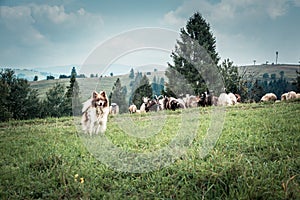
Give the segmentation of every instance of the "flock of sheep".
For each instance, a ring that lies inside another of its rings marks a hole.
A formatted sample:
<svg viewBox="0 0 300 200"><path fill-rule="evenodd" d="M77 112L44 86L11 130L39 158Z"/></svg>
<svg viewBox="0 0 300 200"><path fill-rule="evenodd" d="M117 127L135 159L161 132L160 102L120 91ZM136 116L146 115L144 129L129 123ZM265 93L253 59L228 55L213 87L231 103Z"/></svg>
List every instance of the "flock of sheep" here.
<svg viewBox="0 0 300 200"><path fill-rule="evenodd" d="M130 105L128 109L129 113L145 113L150 111L171 110L191 108L201 106L205 107L206 106L212 106L212 105L216 106L220 105L221 106L228 106L237 104L241 102L241 98L239 94L235 94L231 93L227 94L226 93L222 93L219 97L212 95L208 92L209 91L203 93L199 96L189 95L187 94L184 98L165 97L161 95L158 97L156 96L152 99L151 99L147 97L143 97L143 102L139 110L135 104Z"/></svg>
<svg viewBox="0 0 300 200"><path fill-rule="evenodd" d="M284 101L294 99L300 99L300 93L297 93L293 91L292 91L285 93L281 95L281 101ZM280 102L280 100L277 100L277 96L273 93L269 93L265 94L261 99L261 102L266 102L271 101L276 102Z"/></svg>
<svg viewBox="0 0 300 200"><path fill-rule="evenodd" d="M184 98L165 97L161 95L158 97L156 96L152 99L145 97L142 98L143 102L139 109L133 104L129 106L128 110L130 114L137 113L145 113L150 111L171 110L191 108L201 106L205 107L206 106L230 106L235 105L241 103L241 96L238 94L228 93L221 93L218 97L210 94L209 91L203 93L199 96L189 95L187 94ZM300 94L293 91L291 91L281 95L281 101L287 101L287 100L300 98ZM280 102L280 100L277 100L277 96L273 93L267 93L261 98L260 102ZM113 102L110 107L110 114L114 115L119 113L119 106Z"/></svg>

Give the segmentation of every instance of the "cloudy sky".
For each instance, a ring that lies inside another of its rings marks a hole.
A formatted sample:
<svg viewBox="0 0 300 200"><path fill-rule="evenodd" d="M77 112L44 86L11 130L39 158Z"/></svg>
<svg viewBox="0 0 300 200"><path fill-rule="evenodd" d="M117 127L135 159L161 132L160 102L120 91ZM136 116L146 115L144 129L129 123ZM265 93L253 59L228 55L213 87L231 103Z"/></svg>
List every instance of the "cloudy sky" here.
<svg viewBox="0 0 300 200"><path fill-rule="evenodd" d="M275 51L279 52L278 63L290 63L295 64L300 61L300 0L272 0L268 1L256 0L158 0L147 1L135 0L118 1L114 0L110 1L102 0L97 1L61 0L46 1L42 0L30 1L21 0L17 1L5 0L0 0L0 67L7 67L30 68L41 67L58 66L74 64L80 65L88 58L92 51L100 45L122 33L139 28L148 27L156 27L168 29L178 32L186 23L188 19L194 12L199 11L210 24L217 43L217 51L222 59L229 58L237 65L252 64L255 58L257 64L275 62ZM163 52L168 57L168 52ZM155 33L152 37L158 37Z"/></svg>

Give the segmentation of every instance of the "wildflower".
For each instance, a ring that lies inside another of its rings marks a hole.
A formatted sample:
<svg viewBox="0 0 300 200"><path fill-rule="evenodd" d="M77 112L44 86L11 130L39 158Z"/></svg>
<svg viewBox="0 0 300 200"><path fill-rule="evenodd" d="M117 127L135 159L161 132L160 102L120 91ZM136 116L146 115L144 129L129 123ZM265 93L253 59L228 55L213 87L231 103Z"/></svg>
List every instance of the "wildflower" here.
<svg viewBox="0 0 300 200"><path fill-rule="evenodd" d="M77 182L77 178L80 176L77 174L75 174L74 177L74 181Z"/></svg>
<svg viewBox="0 0 300 200"><path fill-rule="evenodd" d="M84 183L84 178L80 178L80 183Z"/></svg>

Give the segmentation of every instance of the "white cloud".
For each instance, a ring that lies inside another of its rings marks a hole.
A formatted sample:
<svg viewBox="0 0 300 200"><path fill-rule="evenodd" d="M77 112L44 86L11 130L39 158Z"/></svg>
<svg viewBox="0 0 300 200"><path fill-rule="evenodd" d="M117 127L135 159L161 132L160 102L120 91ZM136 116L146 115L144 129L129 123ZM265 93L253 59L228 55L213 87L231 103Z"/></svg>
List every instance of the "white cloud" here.
<svg viewBox="0 0 300 200"><path fill-rule="evenodd" d="M296 7L300 7L300 0L294 0L293 2Z"/></svg>
<svg viewBox="0 0 300 200"><path fill-rule="evenodd" d="M44 5L28 4L30 5L16 6L12 7L6 6L1 6L0 18L0 26L4 26L1 28L8 30L12 34L17 36L15 37L20 39L20 42L36 40L43 40L60 37L60 34L72 33L73 36L83 31L91 29L93 30L98 29L103 25L103 21L101 16L92 14L87 12L82 8L76 11L67 13L64 8L64 6L54 6Z"/></svg>
<svg viewBox="0 0 300 200"><path fill-rule="evenodd" d="M74 14L72 13L67 14L64 9L64 6L58 6L40 5L36 5L34 4L30 6L31 11L34 16L40 17L44 18L45 17L51 22L55 23L56 24L60 24L72 19Z"/></svg>
<svg viewBox="0 0 300 200"><path fill-rule="evenodd" d="M284 15L287 13L291 3L289 0L274 0L270 1L252 0L222 0L217 3L211 3L206 0L186 0L176 9L170 11L164 15L163 20L163 24L174 25L181 25L184 23L181 21L186 21L194 12L198 11L206 18L213 23L234 23L237 21L242 21L243 19L250 18L258 19L262 17L268 17L272 19L275 19ZM300 0L294 0L294 4L300 6Z"/></svg>
<svg viewBox="0 0 300 200"><path fill-rule="evenodd" d="M168 12L168 13L164 15L164 17L163 21L168 24L172 26L181 26L185 23L185 19L178 17L174 11L172 11Z"/></svg>
<svg viewBox="0 0 300 200"><path fill-rule="evenodd" d="M273 2L266 5L266 9L268 14L272 19L277 19L275 18L280 17L284 15L285 15L288 9L288 2L283 0L278 0L274 1L269 1L271 2Z"/></svg>
<svg viewBox="0 0 300 200"><path fill-rule="evenodd" d="M76 63L80 63L85 56L84 52L88 51L93 47L95 38L99 37L99 33L102 31L103 23L101 15L87 12L85 9L81 8L80 9L66 12L64 6L28 4L20 6L0 6L0 55L1 65L34 65L32 66L55 63L64 64Z"/></svg>

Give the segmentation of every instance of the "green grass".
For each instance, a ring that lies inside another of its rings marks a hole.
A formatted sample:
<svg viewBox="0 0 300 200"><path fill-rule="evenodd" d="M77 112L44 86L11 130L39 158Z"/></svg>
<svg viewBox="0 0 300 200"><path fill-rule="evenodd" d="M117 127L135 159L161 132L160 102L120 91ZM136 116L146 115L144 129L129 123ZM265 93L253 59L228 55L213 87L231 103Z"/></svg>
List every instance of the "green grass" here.
<svg viewBox="0 0 300 200"><path fill-rule="evenodd" d="M168 145L177 134L182 124L182 115L192 111L198 113L199 126L193 139L191 145L183 145L188 150L172 163L161 169L143 173L134 173L117 171L105 165L89 152L85 142L101 143L102 136L88 137L77 132L73 118L54 118L20 121L12 121L0 124L1 161L0 198L5 199L300 199L300 110L300 102L293 102L270 104L241 104L234 107L226 108L226 116L222 134L216 145L204 159L199 152L203 143L203 138L209 127L212 108L200 108L192 110L158 113L132 116L125 114L119 117L110 117L106 137L116 146L124 150L137 153L151 153ZM127 135L128 129L121 126L123 118L132 121L140 130L144 130L148 137L142 138ZM154 133L145 131L156 125L159 120L163 127ZM83 183L79 182L81 178L85 179ZM184 141L185 137L178 137ZM79 178L74 178L77 173ZM196 120L191 117L190 121Z"/></svg>

